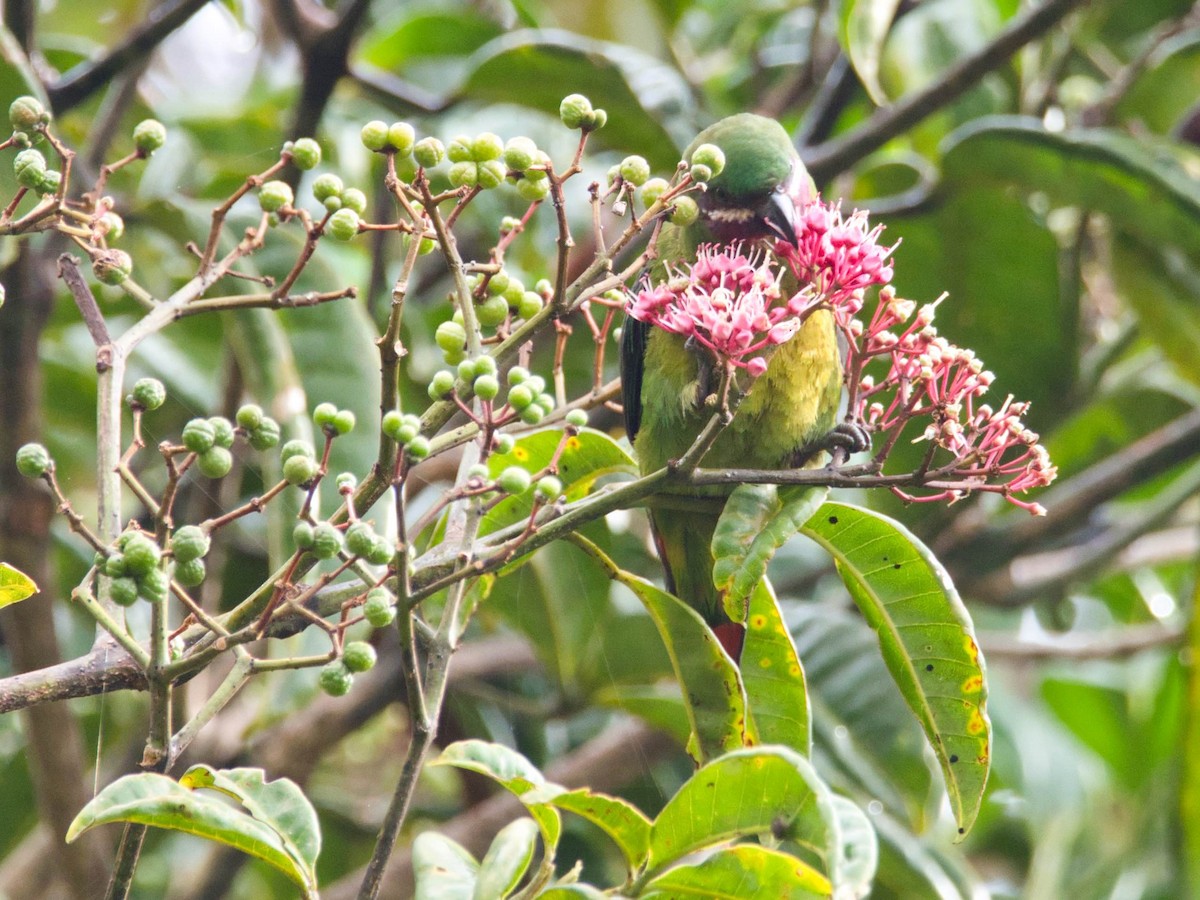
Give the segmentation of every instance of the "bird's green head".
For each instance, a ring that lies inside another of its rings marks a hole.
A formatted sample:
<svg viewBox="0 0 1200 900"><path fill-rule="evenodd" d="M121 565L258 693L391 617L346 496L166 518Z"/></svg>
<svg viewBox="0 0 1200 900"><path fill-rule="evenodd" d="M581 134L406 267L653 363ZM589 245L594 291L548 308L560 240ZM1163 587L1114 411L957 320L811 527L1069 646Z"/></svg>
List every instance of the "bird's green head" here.
<svg viewBox="0 0 1200 900"><path fill-rule="evenodd" d="M725 154L725 167L707 184L707 190L696 197L702 213L700 222L716 241L725 242L775 236L794 241L797 205L808 199L812 192L811 181L786 132L778 122L755 114L743 113L723 119L703 130L684 153L688 160L696 148L705 143L717 145Z"/></svg>

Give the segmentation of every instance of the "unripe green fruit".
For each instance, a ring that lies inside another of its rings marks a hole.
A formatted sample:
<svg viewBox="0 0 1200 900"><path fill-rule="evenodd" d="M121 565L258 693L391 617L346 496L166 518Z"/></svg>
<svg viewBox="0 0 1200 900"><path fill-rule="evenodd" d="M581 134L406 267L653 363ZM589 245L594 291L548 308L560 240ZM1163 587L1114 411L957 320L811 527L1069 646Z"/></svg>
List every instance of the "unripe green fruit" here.
<svg viewBox="0 0 1200 900"><path fill-rule="evenodd" d="M111 285L118 285L122 283L128 278L132 271L133 262L129 254L124 251L116 249L111 249L101 252L94 257L92 261L93 274L103 283Z"/></svg>
<svg viewBox="0 0 1200 900"><path fill-rule="evenodd" d="M210 420L201 418L196 418L189 421L185 426L182 433L182 443L190 451L196 453L203 453L214 445L216 436L215 428Z"/></svg>
<svg viewBox="0 0 1200 900"><path fill-rule="evenodd" d="M545 416L545 413L542 407L535 403L526 407L520 414L520 418L523 423L530 425L535 425L540 423Z"/></svg>
<svg viewBox="0 0 1200 900"><path fill-rule="evenodd" d="M125 574L135 577L141 578L157 566L161 558L161 549L156 542L141 532L133 534L123 549L124 567Z"/></svg>
<svg viewBox="0 0 1200 900"><path fill-rule="evenodd" d="M509 306L504 294L490 297L476 306L476 315L481 326L488 327L496 327L502 324L508 316Z"/></svg>
<svg viewBox="0 0 1200 900"><path fill-rule="evenodd" d="M256 404L245 404L238 409L236 415L236 421L239 427L243 428L248 432L252 432L261 427L264 420L264 413L262 407Z"/></svg>
<svg viewBox="0 0 1200 900"><path fill-rule="evenodd" d="M414 161L423 168L432 168L440 164L445 156L445 148L437 138L427 137L416 142L412 151Z"/></svg>
<svg viewBox="0 0 1200 900"><path fill-rule="evenodd" d="M322 203L327 212L333 213L341 209L343 205L340 193L339 195L327 197Z"/></svg>
<svg viewBox="0 0 1200 900"><path fill-rule="evenodd" d="M659 178L651 178L642 185L640 190L642 201L646 207L653 205L659 198L664 193L671 187L665 179Z"/></svg>
<svg viewBox="0 0 1200 900"><path fill-rule="evenodd" d="M147 411L157 409L162 406L166 398L166 389L162 382L155 378L142 378L135 383L131 392L127 399L131 407L137 407Z"/></svg>
<svg viewBox="0 0 1200 900"><path fill-rule="evenodd" d="M538 180L531 180L528 175L518 181L516 185L518 193L522 198L532 203L544 200L550 195L550 184L548 179Z"/></svg>
<svg viewBox="0 0 1200 900"><path fill-rule="evenodd" d="M594 115L592 104L586 96L577 93L568 95L561 101L559 112L562 123L569 129L574 129L582 127L585 121Z"/></svg>
<svg viewBox="0 0 1200 900"><path fill-rule="evenodd" d="M199 471L205 476L211 479L222 478L232 470L233 458L229 450L219 445L215 445L197 456L197 464Z"/></svg>
<svg viewBox="0 0 1200 900"><path fill-rule="evenodd" d="M110 242L120 240L124 233L125 228L125 224L121 216L114 212L109 210L100 217L99 224L106 240Z"/></svg>
<svg viewBox="0 0 1200 900"><path fill-rule="evenodd" d="M519 317L527 320L532 318L543 308L543 299L537 292L527 291L522 294L521 300L516 311Z"/></svg>
<svg viewBox="0 0 1200 900"><path fill-rule="evenodd" d="M133 134L133 142L138 152L143 155L148 155L159 149L165 144L167 136L166 130L162 123L154 119L146 119L136 125Z"/></svg>
<svg viewBox="0 0 1200 900"><path fill-rule="evenodd" d="M39 478L53 470L54 464L49 452L43 445L36 443L28 443L19 448L16 455L16 465L21 475L28 478Z"/></svg>
<svg viewBox="0 0 1200 900"><path fill-rule="evenodd" d="M282 469L283 478L290 484L298 486L307 485L316 477L319 471L319 464L316 460L301 454L290 457L283 462Z"/></svg>
<svg viewBox="0 0 1200 900"><path fill-rule="evenodd" d="M9 118L14 130L21 131L30 131L43 122L46 115L45 107L37 98L30 96L20 96L11 103L9 110Z"/></svg>
<svg viewBox="0 0 1200 900"><path fill-rule="evenodd" d="M560 479L554 476L547 475L538 481L535 491L538 498L545 502L551 502L559 497L562 493L563 487Z"/></svg>
<svg viewBox="0 0 1200 900"><path fill-rule="evenodd" d="M643 185L650 178L650 165L644 157L637 155L632 155L625 158L620 164L619 170L622 177L625 181L635 187Z"/></svg>
<svg viewBox="0 0 1200 900"><path fill-rule="evenodd" d="M519 384L511 386L507 395L507 403L515 410L519 412L529 407L533 401L534 395L527 385L523 384Z"/></svg>
<svg viewBox="0 0 1200 900"><path fill-rule="evenodd" d="M525 285L519 278L511 277L509 283L503 293L505 299L510 308L513 308L520 304L521 297L525 290Z"/></svg>
<svg viewBox="0 0 1200 900"><path fill-rule="evenodd" d="M527 137L519 136L509 140L505 146L503 158L508 168L517 171L523 171L533 164L537 158L538 149L534 141Z"/></svg>
<svg viewBox="0 0 1200 900"><path fill-rule="evenodd" d="M443 351L460 351L464 349L466 341L466 332L463 326L451 320L439 324L435 332L435 341Z"/></svg>
<svg viewBox="0 0 1200 900"><path fill-rule="evenodd" d="M429 385L428 392L431 399L437 400L449 396L453 391L455 382L455 378L453 374L446 370L439 370L433 377Z"/></svg>
<svg viewBox="0 0 1200 900"><path fill-rule="evenodd" d="M406 443L405 450L406 454L414 460L418 460L426 458L431 451L431 445L429 439L423 435L418 434Z"/></svg>
<svg viewBox="0 0 1200 900"><path fill-rule="evenodd" d="M314 423L317 427L322 429L332 426L333 421L338 411L336 406L332 403L328 402L322 402L315 407L312 415Z"/></svg>
<svg viewBox="0 0 1200 900"><path fill-rule="evenodd" d="M475 160L471 145L471 141L469 137L465 135L460 135L453 138L446 147L446 156L451 163L470 162L474 162Z"/></svg>
<svg viewBox="0 0 1200 900"><path fill-rule="evenodd" d="M467 358L463 360L458 364L457 369L458 378L465 382L472 382L477 375L476 360Z"/></svg>
<svg viewBox="0 0 1200 900"><path fill-rule="evenodd" d="M396 152L398 156L406 157L413 153L415 138L415 131L412 125L406 122L395 122L388 128L387 142Z"/></svg>
<svg viewBox="0 0 1200 900"><path fill-rule="evenodd" d="M542 376L532 373L526 381L526 385L530 390L535 398L545 390L546 384L545 380Z"/></svg>
<svg viewBox="0 0 1200 900"><path fill-rule="evenodd" d="M486 355L475 358L475 375L496 375L498 370L496 362L494 358Z"/></svg>
<svg viewBox="0 0 1200 900"><path fill-rule="evenodd" d="M474 391L477 397L483 400L492 400L498 395L500 387L498 379L492 375L481 375L474 380Z"/></svg>
<svg viewBox="0 0 1200 900"><path fill-rule="evenodd" d="M725 156L723 152L718 146L707 143L696 148L691 157L690 162L693 166L702 165L710 169L713 176L719 175L725 166Z"/></svg>
<svg viewBox="0 0 1200 900"><path fill-rule="evenodd" d="M324 202L327 198L340 196L344 188L343 180L335 173L323 173L314 180L311 187L312 192L317 202Z"/></svg>
<svg viewBox="0 0 1200 900"><path fill-rule="evenodd" d="M448 173L449 183L454 187L473 187L477 185L479 180L478 164L473 161L459 161L452 164Z"/></svg>
<svg viewBox="0 0 1200 900"><path fill-rule="evenodd" d="M473 158L478 161L499 160L504 153L505 147L503 140L496 134L489 132L485 132L476 136L471 143L471 150Z"/></svg>
<svg viewBox="0 0 1200 900"><path fill-rule="evenodd" d="M185 587L195 587L202 583L206 576L206 565L203 559L198 558L184 561L177 561L174 570L175 580Z"/></svg>
<svg viewBox="0 0 1200 900"><path fill-rule="evenodd" d="M312 444L307 441L299 439L293 439L284 444L280 451L281 460L285 461L290 458L296 456L305 456L311 459L315 459L315 451Z"/></svg>
<svg viewBox="0 0 1200 900"><path fill-rule="evenodd" d="M360 139L365 148L372 151L382 151L388 143L389 128L385 122L378 120L372 120L363 126L360 133Z"/></svg>
<svg viewBox="0 0 1200 900"><path fill-rule="evenodd" d="M588 417L587 412L581 409L572 409L565 414L565 422L569 425L577 428L581 428L587 425L588 421Z"/></svg>
<svg viewBox="0 0 1200 900"><path fill-rule="evenodd" d="M548 414L554 409L555 403L554 397L550 394L544 393L539 395L535 398L534 403L543 410L544 413Z"/></svg>
<svg viewBox="0 0 1200 900"><path fill-rule="evenodd" d="M506 454L511 453L515 446L515 438L509 434L500 434L495 436L494 441L494 448L496 453L501 454Z"/></svg>
<svg viewBox="0 0 1200 900"><path fill-rule="evenodd" d="M531 373L528 369L522 366L512 366L506 374L506 380L511 385L518 385L526 382L529 378Z"/></svg>
<svg viewBox="0 0 1200 900"><path fill-rule="evenodd" d="M353 681L353 675L341 660L335 660L322 667L319 678L319 685L322 691L331 696L338 697L346 695L352 687Z"/></svg>
<svg viewBox="0 0 1200 900"><path fill-rule="evenodd" d="M341 195L342 207L352 210L361 216L365 212L367 205L367 199L364 192L356 188L346 188Z"/></svg>
<svg viewBox="0 0 1200 900"><path fill-rule="evenodd" d="M300 521L295 526L292 533L293 542L298 549L305 550L312 548L314 543L314 529L312 525L305 521Z"/></svg>
<svg viewBox="0 0 1200 900"><path fill-rule="evenodd" d="M512 466L503 470L497 478L497 485L501 491L511 494L519 494L528 489L532 481L531 474L523 468L516 466Z"/></svg>
<svg viewBox="0 0 1200 900"><path fill-rule="evenodd" d="M291 187L283 181L276 180L265 183L260 189L258 194L260 206L264 211L275 212L286 206L292 206L294 197Z"/></svg>
<svg viewBox="0 0 1200 900"><path fill-rule="evenodd" d="M234 442L235 434L232 423L224 417L220 416L215 416L208 419L214 430L214 444L219 447L223 447L227 449L231 448Z"/></svg>
<svg viewBox="0 0 1200 900"><path fill-rule="evenodd" d="M307 171L315 168L321 163L322 155L319 144L313 138L300 138L293 142L290 148L284 148L289 150L293 162L298 169Z"/></svg>
<svg viewBox="0 0 1200 900"><path fill-rule="evenodd" d="M702 164L693 164L690 170L690 175L693 181L697 183L706 183L711 180L714 174L710 167Z"/></svg>
<svg viewBox="0 0 1200 900"><path fill-rule="evenodd" d="M47 169L41 176L33 187L40 195L49 195L57 193L61 185L62 175L60 171Z"/></svg>
<svg viewBox="0 0 1200 900"><path fill-rule="evenodd" d="M350 472L343 472L338 474L335 480L335 484L339 492L346 491L354 491L358 485L358 481L355 475Z"/></svg>
<svg viewBox="0 0 1200 900"><path fill-rule="evenodd" d="M122 576L126 574L126 569L125 560L123 552L113 552L104 560L103 571L108 575L114 578Z"/></svg>
<svg viewBox="0 0 1200 900"><path fill-rule="evenodd" d="M368 671L375 666L377 659L376 649L370 644L364 641L354 641L344 645L342 660L347 669L354 674Z"/></svg>
<svg viewBox="0 0 1200 900"><path fill-rule="evenodd" d="M684 228L694 223L699 218L699 207L691 197L685 196L679 196L673 200L673 209L670 216L671 223Z"/></svg>
<svg viewBox="0 0 1200 900"><path fill-rule="evenodd" d="M168 575L162 569L154 568L138 579L139 594L151 602L161 602L166 600L170 587Z"/></svg>
<svg viewBox="0 0 1200 900"><path fill-rule="evenodd" d="M348 551L355 556L365 556L370 552L377 539L376 531L369 523L359 521L350 526L345 533L345 544Z"/></svg>
<svg viewBox="0 0 1200 900"><path fill-rule="evenodd" d="M363 608L363 616L372 627L381 628L391 624L396 618L395 598L387 588L377 587L368 592Z"/></svg>
<svg viewBox="0 0 1200 900"><path fill-rule="evenodd" d="M109 597L116 604L123 607L130 607L135 603L138 597L139 589L138 582L132 577L124 576L111 579L109 591Z"/></svg>
<svg viewBox="0 0 1200 900"><path fill-rule="evenodd" d="M365 556L366 561L373 565L385 565L392 561L395 554L395 550L391 542L385 538L379 537L370 550Z"/></svg>
<svg viewBox="0 0 1200 900"><path fill-rule="evenodd" d="M477 163L477 184L484 189L493 189L503 183L507 174L507 170L503 162L497 159L493 159Z"/></svg>
<svg viewBox="0 0 1200 900"><path fill-rule="evenodd" d="M583 128L587 131L597 130L603 128L607 122L607 112L602 108L596 108L592 116L589 121L584 123Z"/></svg>
<svg viewBox="0 0 1200 900"><path fill-rule="evenodd" d="M534 181L548 180L550 174L545 167L549 166L550 162L549 156L543 151L539 150L533 167L529 168L524 172L526 179Z"/></svg>
<svg viewBox="0 0 1200 900"><path fill-rule="evenodd" d="M264 417L259 426L251 431L248 439L250 444L254 449L262 451L273 448L278 444L281 437L280 427L276 421L269 417Z"/></svg>
<svg viewBox="0 0 1200 900"><path fill-rule="evenodd" d="M341 532L328 522L321 522L314 529L313 541L311 550L318 559L328 559L336 556L342 547L343 541Z"/></svg>
<svg viewBox="0 0 1200 900"><path fill-rule="evenodd" d="M419 434L420 430L419 425L413 425L406 423L402 423L395 433L394 438L399 444L407 444L413 440Z"/></svg>
<svg viewBox="0 0 1200 900"><path fill-rule="evenodd" d="M331 216L327 224L327 230L331 237L342 242L350 241L358 234L360 222L359 215L353 209L345 208L337 211Z"/></svg>
<svg viewBox="0 0 1200 900"><path fill-rule="evenodd" d="M398 410L390 410L382 416L381 425L381 430L385 435L393 440L398 440L397 436L400 430L403 426L403 418L401 414Z"/></svg>
<svg viewBox="0 0 1200 900"><path fill-rule="evenodd" d="M200 527L193 525L187 525L176 530L171 540L171 546L172 552L177 562L184 562L204 557L210 549L210 539Z"/></svg>

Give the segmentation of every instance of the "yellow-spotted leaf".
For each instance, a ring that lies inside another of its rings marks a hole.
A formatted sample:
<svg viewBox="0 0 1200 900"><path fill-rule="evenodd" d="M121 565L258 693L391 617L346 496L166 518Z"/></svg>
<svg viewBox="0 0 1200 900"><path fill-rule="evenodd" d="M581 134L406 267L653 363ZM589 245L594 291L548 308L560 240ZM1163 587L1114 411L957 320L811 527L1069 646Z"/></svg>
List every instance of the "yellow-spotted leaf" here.
<svg viewBox="0 0 1200 900"><path fill-rule="evenodd" d="M786 853L753 844L742 844L717 851L697 864L676 866L650 881L639 896L645 900L671 900L690 897L718 900L740 900L751 897L785 898L789 900L816 900L832 897L832 886L825 876L798 858Z"/></svg>
<svg viewBox="0 0 1200 900"><path fill-rule="evenodd" d="M770 582L762 578L751 596L746 623L746 633L739 666L751 713L760 739L765 743L786 745L809 757L811 751L812 736L808 692L803 668Z"/></svg>
<svg viewBox="0 0 1200 900"><path fill-rule="evenodd" d="M0 608L19 602L37 593L38 588L34 581L22 572L9 564L0 562Z"/></svg>
<svg viewBox="0 0 1200 900"><path fill-rule="evenodd" d="M575 813L601 828L618 846L625 857L631 871L636 871L644 864L649 844L650 822L641 811L624 800L583 788L558 794L548 801L560 809Z"/></svg>

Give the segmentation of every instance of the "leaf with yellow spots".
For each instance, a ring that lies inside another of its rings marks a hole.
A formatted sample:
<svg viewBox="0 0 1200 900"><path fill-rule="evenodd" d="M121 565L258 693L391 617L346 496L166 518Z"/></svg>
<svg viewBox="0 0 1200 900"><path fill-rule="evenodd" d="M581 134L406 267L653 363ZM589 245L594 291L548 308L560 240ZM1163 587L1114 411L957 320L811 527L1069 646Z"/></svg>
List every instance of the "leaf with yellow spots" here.
<svg viewBox="0 0 1200 900"><path fill-rule="evenodd" d="M808 694L804 672L792 639L784 622L773 590L766 579L761 579L750 600L740 667L751 713L761 740L766 743L786 745L807 756L811 755L811 729Z"/></svg>
<svg viewBox="0 0 1200 900"><path fill-rule="evenodd" d="M38 589L34 581L22 572L6 563L0 562L0 608L24 600L36 593Z"/></svg>
<svg viewBox="0 0 1200 900"><path fill-rule="evenodd" d="M943 567L922 543L899 524L877 512L841 503L825 502L805 524L802 532L829 551L849 592L878 637L884 661L905 700L920 723L940 763L961 836L969 830L977 815L989 772L991 736L986 709L987 690L985 668L968 613Z"/></svg>

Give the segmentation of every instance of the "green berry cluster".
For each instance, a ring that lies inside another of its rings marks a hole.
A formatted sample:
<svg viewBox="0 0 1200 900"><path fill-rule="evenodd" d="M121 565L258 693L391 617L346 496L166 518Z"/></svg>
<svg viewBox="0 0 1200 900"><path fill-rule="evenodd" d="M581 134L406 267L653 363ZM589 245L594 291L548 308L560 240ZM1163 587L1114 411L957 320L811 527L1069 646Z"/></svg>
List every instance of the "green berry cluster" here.
<svg viewBox="0 0 1200 900"><path fill-rule="evenodd" d="M285 443L281 448L282 473L285 480L294 486L308 487L319 474L320 468L313 445L306 440L294 439Z"/></svg>
<svg viewBox="0 0 1200 900"><path fill-rule="evenodd" d="M9 113L10 122L15 133L27 133L47 124L51 121L51 115L40 100L31 96L20 96L10 104Z"/></svg>
<svg viewBox="0 0 1200 900"><path fill-rule="evenodd" d="M601 128L606 124L607 114L605 110L598 108L594 109L589 98L581 94L569 94L561 101L559 111L560 119L567 128L576 129L588 132Z"/></svg>
<svg viewBox="0 0 1200 900"><path fill-rule="evenodd" d="M705 183L721 173L725 165L725 157L723 151L715 145L706 143L701 145L692 153L690 161L690 174L693 181L700 183Z"/></svg>
<svg viewBox="0 0 1200 900"><path fill-rule="evenodd" d="M107 554L97 554L96 564L110 579L110 599L119 606L132 606L139 596L154 602L165 601L169 592L170 578L162 565L162 549L149 534L136 529L124 532L118 539L115 548ZM199 561L199 557L193 557L193 561Z"/></svg>
<svg viewBox="0 0 1200 900"><path fill-rule="evenodd" d="M284 145L284 154L289 157L298 169L305 171L314 169L321 163L322 153L320 146L314 139L305 137Z"/></svg>
<svg viewBox="0 0 1200 900"><path fill-rule="evenodd" d="M266 416L260 406L252 404L246 404L239 408L236 414L236 421L238 426L246 435L248 441L253 448L260 451L268 450L278 445L281 438L281 430L279 425L273 418Z"/></svg>
<svg viewBox="0 0 1200 900"><path fill-rule="evenodd" d="M133 409L143 411L152 411L162 406L167 396L165 387L159 379L149 377L140 379L135 383L131 391L126 397L126 403Z"/></svg>
<svg viewBox="0 0 1200 900"><path fill-rule="evenodd" d="M345 409L339 409L333 404L326 401L317 405L313 411L313 423L331 438L351 432L356 424L356 417L352 411Z"/></svg>
<svg viewBox="0 0 1200 900"><path fill-rule="evenodd" d="M506 396L506 403L523 423L530 425L536 425L554 409L554 399L552 395L545 392L546 386L545 380L541 376L531 373L523 367L515 366L507 371L506 380L509 386Z"/></svg>
<svg viewBox="0 0 1200 900"><path fill-rule="evenodd" d="M351 689L355 674L366 672L373 668L377 661L377 653L372 645L364 641L351 641L344 646L341 657L326 664L320 672L319 685L324 692L335 697L344 696Z"/></svg>
<svg viewBox="0 0 1200 900"><path fill-rule="evenodd" d="M54 462L47 449L41 443L27 443L18 449L15 460L18 471L22 476L32 479L40 478L54 471Z"/></svg>
<svg viewBox="0 0 1200 900"><path fill-rule="evenodd" d="M214 479L223 477L228 474L232 467L233 458L230 449L234 443L235 431L233 425L224 417L217 416L209 418L195 418L186 423L180 440L185 448L196 455L196 464L200 472L207 477Z"/></svg>
<svg viewBox="0 0 1200 900"><path fill-rule="evenodd" d="M503 157L505 148L502 139L493 133L485 132L474 137L458 136L451 141L446 151L451 164L448 176L452 186L491 189L500 185L505 179L508 171Z"/></svg>
<svg viewBox="0 0 1200 900"><path fill-rule="evenodd" d="M430 449L429 439L421 434L421 419L414 414L403 414L396 410L391 410L382 417L382 432L400 445L412 459L422 459L429 455Z"/></svg>
<svg viewBox="0 0 1200 900"><path fill-rule="evenodd" d="M336 556L342 551L344 544L344 536L338 528L327 522L321 522L314 525L306 521L299 521L293 530L293 541L297 549L310 552L318 559L330 559Z"/></svg>
<svg viewBox="0 0 1200 900"><path fill-rule="evenodd" d="M516 178L516 187L521 197L527 201L534 202L546 199L550 191L549 169L550 157L528 137L520 136L511 139L506 144L504 150L504 161L511 175Z"/></svg>
<svg viewBox="0 0 1200 900"><path fill-rule="evenodd" d="M385 565L390 562L394 554L394 547L390 541L377 533L371 524L361 520L350 525L345 532L344 539L345 548L351 555L362 558L374 565Z"/></svg>
<svg viewBox="0 0 1200 900"><path fill-rule="evenodd" d="M41 195L54 194L61 186L61 172L50 169L43 154L38 149L28 148L19 152L14 159L14 175L18 184L23 188L34 191Z"/></svg>
<svg viewBox="0 0 1200 900"><path fill-rule="evenodd" d="M176 580L185 587L197 586L204 580L206 573L204 558L210 549L210 538L199 526L187 525L176 530L170 540L170 549L175 561L174 574Z"/></svg>
<svg viewBox="0 0 1200 900"><path fill-rule="evenodd" d="M145 157L150 155L165 145L167 136L166 130L162 123L154 119L146 119L136 125L133 134L133 141L138 154Z"/></svg>
<svg viewBox="0 0 1200 900"><path fill-rule="evenodd" d="M326 232L336 240L345 242L354 238L359 232L362 217L367 205L366 195L359 189L346 187L340 177L333 173L323 173L312 182L311 189L314 197L331 213L325 225Z"/></svg>
<svg viewBox="0 0 1200 900"><path fill-rule="evenodd" d="M367 622L374 628L382 628L392 623L396 617L396 598L389 589L382 587L375 587L367 593L363 607L363 615Z"/></svg>

